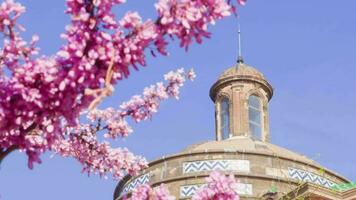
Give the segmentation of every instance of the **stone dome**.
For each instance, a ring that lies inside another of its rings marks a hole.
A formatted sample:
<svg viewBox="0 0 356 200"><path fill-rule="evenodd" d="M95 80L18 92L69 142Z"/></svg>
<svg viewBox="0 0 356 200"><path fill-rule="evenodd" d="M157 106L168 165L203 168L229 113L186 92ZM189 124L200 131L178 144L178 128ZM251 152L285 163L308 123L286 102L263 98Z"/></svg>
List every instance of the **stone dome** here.
<svg viewBox="0 0 356 200"><path fill-rule="evenodd" d="M237 63L236 65L227 69L220 75L219 79L223 79L228 77L241 76L252 76L261 79L265 79L262 73L255 69L255 68L244 63Z"/></svg>
<svg viewBox="0 0 356 200"><path fill-rule="evenodd" d="M260 85L266 90L268 94L268 98L271 99L273 95L273 88L265 78L263 74L253 67L246 64L242 62L238 62L237 64L225 70L219 77L217 81L213 85L210 90L210 96L213 101L215 101L217 91L233 82L252 82Z"/></svg>

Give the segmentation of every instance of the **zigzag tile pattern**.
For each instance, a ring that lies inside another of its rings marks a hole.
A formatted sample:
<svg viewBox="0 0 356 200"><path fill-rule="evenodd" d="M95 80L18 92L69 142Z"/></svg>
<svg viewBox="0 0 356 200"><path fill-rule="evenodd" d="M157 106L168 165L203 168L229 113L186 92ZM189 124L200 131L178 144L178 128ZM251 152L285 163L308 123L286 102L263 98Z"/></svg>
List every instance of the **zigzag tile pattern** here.
<svg viewBox="0 0 356 200"><path fill-rule="evenodd" d="M148 173L146 174L145 174L141 176L140 176L129 183L124 187L122 194L126 194L126 193L130 192L138 186L141 185L145 184L149 182L149 173Z"/></svg>
<svg viewBox="0 0 356 200"><path fill-rule="evenodd" d="M201 187L205 186L205 184L202 184L198 185L189 185L181 186L180 189L180 198L187 198L193 196Z"/></svg>
<svg viewBox="0 0 356 200"><path fill-rule="evenodd" d="M320 176L310 172L303 170L290 167L288 168L289 174L289 176L294 179L306 182L309 182L317 184L325 187L330 188L336 184L332 181Z"/></svg>
<svg viewBox="0 0 356 200"><path fill-rule="evenodd" d="M222 170L220 171L228 170L235 171L244 172L248 173L250 170L250 164L248 160L203 160L201 161L184 162L183 165L183 173L191 173L207 171Z"/></svg>
<svg viewBox="0 0 356 200"><path fill-rule="evenodd" d="M207 184L198 184L196 185L185 185L180 187L180 198L187 198L191 197L202 187L206 185ZM241 195L253 195L252 186L253 185L249 184L238 183L237 186L237 193Z"/></svg>

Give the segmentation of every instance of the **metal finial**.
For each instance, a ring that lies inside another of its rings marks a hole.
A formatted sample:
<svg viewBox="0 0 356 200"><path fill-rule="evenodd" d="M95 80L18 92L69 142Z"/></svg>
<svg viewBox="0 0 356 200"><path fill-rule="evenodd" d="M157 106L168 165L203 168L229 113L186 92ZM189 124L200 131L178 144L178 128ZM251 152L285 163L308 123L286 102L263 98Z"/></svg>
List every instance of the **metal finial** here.
<svg viewBox="0 0 356 200"><path fill-rule="evenodd" d="M239 63L243 63L244 61L243 62L242 51L241 38L241 34L240 23L238 20L238 58L237 62Z"/></svg>

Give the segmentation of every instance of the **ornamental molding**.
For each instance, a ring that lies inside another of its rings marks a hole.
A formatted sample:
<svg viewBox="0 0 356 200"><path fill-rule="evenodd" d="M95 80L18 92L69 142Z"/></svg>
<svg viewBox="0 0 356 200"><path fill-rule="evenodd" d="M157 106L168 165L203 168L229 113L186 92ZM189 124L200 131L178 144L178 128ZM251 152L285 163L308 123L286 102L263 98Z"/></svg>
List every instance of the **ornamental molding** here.
<svg viewBox="0 0 356 200"><path fill-rule="evenodd" d="M273 94L273 88L269 83L267 80L254 76L248 75L235 75L235 76L223 78L214 83L209 92L210 97L215 103L217 91L224 87L225 87L231 83L232 82L247 82L258 83L262 85L262 87L267 93L268 100L270 100L272 98Z"/></svg>
<svg viewBox="0 0 356 200"><path fill-rule="evenodd" d="M288 170L290 178L305 182L309 182L323 186L327 188L332 188L335 184L334 182L324 177L318 175L314 173L303 170L290 167L288 167Z"/></svg>
<svg viewBox="0 0 356 200"><path fill-rule="evenodd" d="M200 185L196 184L198 185L189 185L181 186L180 189L180 198L185 198L192 197L198 190L206 185L207 184L198 184Z"/></svg>
<svg viewBox="0 0 356 200"><path fill-rule="evenodd" d="M123 189L123 190L122 194L126 194L130 192L136 188L138 186L145 184L149 182L149 173L145 173L147 174L144 174L134 179L126 185L125 186Z"/></svg>
<svg viewBox="0 0 356 200"><path fill-rule="evenodd" d="M248 160L197 160L199 161L184 162L183 165L183 174L213 171L219 170L220 171L234 171L238 172L249 173L250 171L250 161Z"/></svg>
<svg viewBox="0 0 356 200"><path fill-rule="evenodd" d="M222 91L217 94L216 102L219 102L219 104L221 100L225 98L227 98L229 101L230 106L232 102L231 98L232 99L230 94L227 92Z"/></svg>

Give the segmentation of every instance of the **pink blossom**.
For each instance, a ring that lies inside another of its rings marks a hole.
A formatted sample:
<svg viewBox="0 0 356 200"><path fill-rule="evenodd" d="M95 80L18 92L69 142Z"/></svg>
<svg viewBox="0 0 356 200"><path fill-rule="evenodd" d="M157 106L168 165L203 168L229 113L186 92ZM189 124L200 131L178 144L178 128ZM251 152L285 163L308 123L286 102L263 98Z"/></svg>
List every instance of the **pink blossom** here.
<svg viewBox="0 0 356 200"><path fill-rule="evenodd" d="M238 2L239 4L244 6L245 5L247 0L238 0Z"/></svg>
<svg viewBox="0 0 356 200"><path fill-rule="evenodd" d="M167 186L161 185L157 187L153 188L152 188L148 185L145 184L145 185L138 186L138 187L134 189L129 200L175 200L175 197L171 195L166 187Z"/></svg>
<svg viewBox="0 0 356 200"><path fill-rule="evenodd" d="M138 13L136 12L127 12L124 17L121 19L120 24L122 27L127 28L133 28L138 27L142 24L142 20Z"/></svg>
<svg viewBox="0 0 356 200"><path fill-rule="evenodd" d="M233 175L226 176L223 174L219 172L215 171L214 173L213 171L207 179L206 177L207 185L202 188L194 195L192 199L195 200L239 200L239 196L236 191L237 191L237 182Z"/></svg>
<svg viewBox="0 0 356 200"><path fill-rule="evenodd" d="M65 139L57 140L52 146L52 150L64 157L73 157L79 161L83 166L83 172L98 174L105 177L110 173L113 175L113 178L118 179L122 178L126 172L132 175L136 175L142 169L148 165L145 159L139 156L134 155L125 148L112 148L109 143L105 141L101 143L97 140L96 131L90 125L84 125L69 129L68 134L70 135Z"/></svg>

